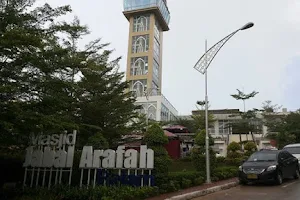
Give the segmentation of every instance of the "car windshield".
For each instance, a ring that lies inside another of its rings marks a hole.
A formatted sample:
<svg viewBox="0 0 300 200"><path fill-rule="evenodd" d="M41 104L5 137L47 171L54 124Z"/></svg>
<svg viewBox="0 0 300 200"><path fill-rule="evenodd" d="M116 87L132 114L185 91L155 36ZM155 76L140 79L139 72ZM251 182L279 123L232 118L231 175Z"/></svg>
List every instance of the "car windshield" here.
<svg viewBox="0 0 300 200"><path fill-rule="evenodd" d="M263 152L258 152L253 154L252 154L247 161L250 162L261 162L272 161L276 161L277 154L275 152L261 153Z"/></svg>
<svg viewBox="0 0 300 200"><path fill-rule="evenodd" d="M292 154L300 154L300 147L285 147L284 150L285 150Z"/></svg>

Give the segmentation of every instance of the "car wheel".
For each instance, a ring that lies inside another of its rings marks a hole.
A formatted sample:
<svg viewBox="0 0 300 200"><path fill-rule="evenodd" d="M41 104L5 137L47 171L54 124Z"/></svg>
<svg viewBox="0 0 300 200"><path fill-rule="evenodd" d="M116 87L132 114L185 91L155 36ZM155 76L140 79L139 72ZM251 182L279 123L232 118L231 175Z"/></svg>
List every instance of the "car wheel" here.
<svg viewBox="0 0 300 200"><path fill-rule="evenodd" d="M299 179L300 175L299 168L297 167L295 172L294 179Z"/></svg>
<svg viewBox="0 0 300 200"><path fill-rule="evenodd" d="M281 172L278 172L276 176L276 183L277 185L281 185L283 181L282 175Z"/></svg>

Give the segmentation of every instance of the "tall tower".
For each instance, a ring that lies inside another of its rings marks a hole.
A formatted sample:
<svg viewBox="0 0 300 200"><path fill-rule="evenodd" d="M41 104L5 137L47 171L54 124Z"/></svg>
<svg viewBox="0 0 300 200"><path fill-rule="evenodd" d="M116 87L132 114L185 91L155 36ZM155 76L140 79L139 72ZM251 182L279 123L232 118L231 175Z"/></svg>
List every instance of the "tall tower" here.
<svg viewBox="0 0 300 200"><path fill-rule="evenodd" d="M124 0L124 11L123 13L129 22L129 38L128 49L126 78L130 83L130 90L134 91L137 97L137 103L143 105L145 112L149 114L149 118L161 121L169 120L169 113L165 120L161 116L161 111L164 103L160 100L162 84L162 54L163 32L169 30L170 13L168 9L166 0Z"/></svg>

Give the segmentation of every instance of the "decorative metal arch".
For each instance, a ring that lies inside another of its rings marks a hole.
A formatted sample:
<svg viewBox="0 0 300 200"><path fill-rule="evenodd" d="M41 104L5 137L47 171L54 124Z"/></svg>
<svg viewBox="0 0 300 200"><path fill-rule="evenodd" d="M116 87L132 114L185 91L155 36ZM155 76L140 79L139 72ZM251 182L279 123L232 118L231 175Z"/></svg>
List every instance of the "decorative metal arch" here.
<svg viewBox="0 0 300 200"><path fill-rule="evenodd" d="M203 74L205 74L206 71L212 61L221 48L223 47L228 40L238 32L241 30L245 30L252 27L255 24L251 22L250 22L233 32L228 35L222 39L213 46L206 52L204 54L198 61L194 67L196 70Z"/></svg>
<svg viewBox="0 0 300 200"><path fill-rule="evenodd" d="M235 31L224 38L218 42L213 46L206 52L205 53L198 61L194 67L196 70L203 74L204 74L206 70L216 55L219 51L231 37L237 33L240 29L236 30L238 31Z"/></svg>

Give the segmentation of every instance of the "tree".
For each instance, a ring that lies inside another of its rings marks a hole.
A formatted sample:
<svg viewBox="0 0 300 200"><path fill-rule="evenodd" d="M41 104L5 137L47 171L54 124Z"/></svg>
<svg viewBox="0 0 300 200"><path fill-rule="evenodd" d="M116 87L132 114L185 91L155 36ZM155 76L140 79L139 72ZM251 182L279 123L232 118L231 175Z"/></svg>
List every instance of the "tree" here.
<svg viewBox="0 0 300 200"><path fill-rule="evenodd" d="M199 130L195 138L195 145L198 145L192 149L192 155L191 153L193 163L195 167L198 171L202 171L205 172L206 168L206 158L205 154L206 150L205 148L206 138L206 132L205 130L201 130L200 132ZM212 148L210 147L214 145L214 140L210 135L209 137L209 147L210 165L212 172L216 167L216 155Z"/></svg>
<svg viewBox="0 0 300 200"><path fill-rule="evenodd" d="M198 113L194 115L192 115L192 117L194 125L196 131L203 130L205 130L205 123L206 125L205 118L205 110L198 110ZM212 114L208 114L208 124L210 129L213 125L215 121L214 116Z"/></svg>
<svg viewBox="0 0 300 200"><path fill-rule="evenodd" d="M238 89L237 90L238 94L231 94L232 97L237 100L242 100L244 105L244 113L246 113L246 110L245 101L250 99L254 97L259 93L255 91L254 91L248 94L247 94L243 92ZM248 124L246 120L244 119L248 119L247 114L244 115L246 116L242 116L243 120L239 123L235 123L236 125L236 126L240 127L244 127L243 129L248 126L245 126ZM239 133L240 141L241 142L242 142L241 133ZM252 134L252 138L254 141L254 138ZM246 134L248 134L247 132Z"/></svg>
<svg viewBox="0 0 300 200"><path fill-rule="evenodd" d="M263 101L262 108L264 111L265 112L267 113L271 113L278 112L278 111L282 106L277 105L279 104L272 105L272 101L270 100L268 100L264 102Z"/></svg>
<svg viewBox="0 0 300 200"><path fill-rule="evenodd" d="M248 94L247 94L243 92L238 89L237 88L237 92L239 93L230 95L237 100L242 100L244 105L244 112L246 111L245 102L245 101L250 99L256 96L259 92L254 91Z"/></svg>
<svg viewBox="0 0 300 200"><path fill-rule="evenodd" d="M268 117L266 123L267 128L268 126L268 133L267 138L271 139L275 139L279 148L281 148L286 145L292 143L296 143L300 142L300 112L298 109L297 111L289 113L288 115L275 115L277 114L271 115L265 115Z"/></svg>
<svg viewBox="0 0 300 200"><path fill-rule="evenodd" d="M70 86L68 82L63 82L58 76L63 69L60 64L63 62L62 57L69 53L68 49L62 47L59 43L57 36L60 32L66 29L76 29L76 27L66 23L55 22L56 18L66 14L71 11L70 6L64 6L53 9L47 4L41 7L29 9L35 2L32 0L19 0L7 1L1 0L0 17L1 19L0 26L0 128L2 145L18 144L22 144L26 143L29 133L39 133L44 132L51 133L68 129L72 129L77 126L70 118L68 113L72 100L69 94L68 90ZM61 91L57 86L65 88ZM81 30L86 30L83 26Z"/></svg>
<svg viewBox="0 0 300 200"><path fill-rule="evenodd" d="M164 130L157 124L152 124L148 129L143 139L143 143L147 144L148 148L150 148L154 150L154 158L155 174L154 174L158 185L160 185L164 184L167 180L168 168L171 162L171 160L169 156L167 151L164 146L168 143L168 137L164 134Z"/></svg>
<svg viewBox="0 0 300 200"><path fill-rule="evenodd" d="M108 44L102 44L99 38L93 41L84 48L77 47L80 39L89 33L88 28L81 25L76 17L72 23L61 22L56 19L72 11L69 6L53 8L47 4L37 8L31 8L35 0L15 0L11 1L1 1L0 15L0 119L1 145L24 144L30 133L41 134L50 134L79 128L78 137L80 144L86 144L88 140L100 132L108 142L110 146L115 146L122 135L130 133L140 128L141 122L137 111L139 107L134 105L135 99L130 92L125 92L129 85L127 81L123 81L124 73L120 72L118 64L120 58L111 59L112 50L107 50Z"/></svg>
<svg viewBox="0 0 300 200"><path fill-rule="evenodd" d="M238 119L231 120L230 126L232 129L233 134L237 132L240 136L240 143L242 143L241 136L241 134L246 134L247 138L247 142L248 140L248 134L250 133L253 142L256 143L254 136L255 133L258 134L262 133L263 120L262 119L257 117L261 110L255 109L251 110L246 111L248 112L241 112L238 114L232 116L238 117Z"/></svg>

